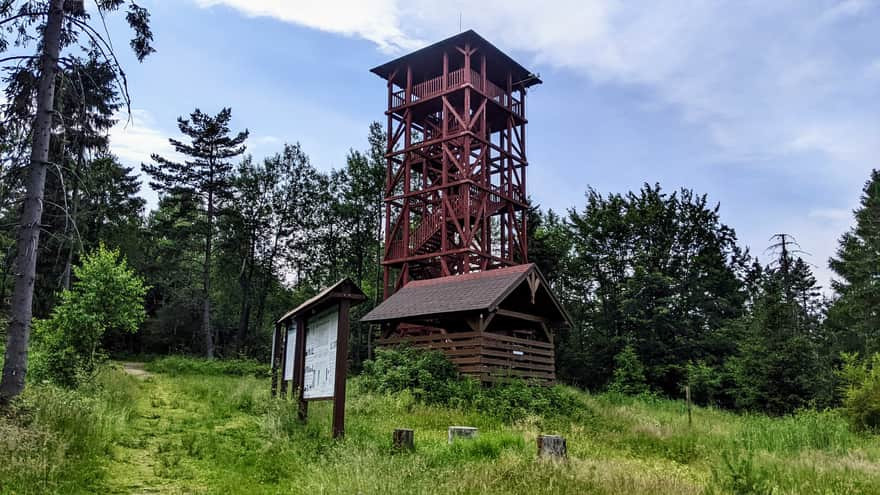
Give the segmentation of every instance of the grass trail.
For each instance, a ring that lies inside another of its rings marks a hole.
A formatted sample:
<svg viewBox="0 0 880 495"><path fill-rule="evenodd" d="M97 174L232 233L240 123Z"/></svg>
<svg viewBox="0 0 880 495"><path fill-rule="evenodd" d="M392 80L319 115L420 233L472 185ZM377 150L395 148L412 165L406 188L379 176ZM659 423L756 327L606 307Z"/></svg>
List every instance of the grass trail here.
<svg viewBox="0 0 880 495"><path fill-rule="evenodd" d="M139 387L132 417L131 425L126 434L118 443L108 469L107 483L108 493L144 494L151 493L191 493L202 490L196 483L173 472L176 463L173 458L168 456L169 446L176 440L175 425L192 422L191 414L184 409L174 407L173 394L166 379L158 378L143 369L143 363L122 363L125 372L140 379Z"/></svg>
<svg viewBox="0 0 880 495"><path fill-rule="evenodd" d="M693 427L689 427L683 403L647 397L635 398L574 392L579 400L576 417L549 418L533 415L510 424L489 413L424 405L408 393L377 395L364 392L356 379L350 382L345 440L330 439L330 403L311 403L309 423L298 422L294 403L268 398L268 380L251 377L159 370L148 365L142 374L137 365L109 372L94 391L68 392L47 386L31 390L27 425L0 418L0 449L12 449L0 469L0 494L10 493L329 494L620 494L880 494L880 439L853 434L835 413L807 412L783 419L695 408ZM568 463L548 463L535 459L535 437L540 433L560 433L568 439L570 459ZM415 429L416 452L395 454L390 449L391 430L400 427ZM446 445L446 426L467 425L480 428L480 437L475 441Z"/></svg>

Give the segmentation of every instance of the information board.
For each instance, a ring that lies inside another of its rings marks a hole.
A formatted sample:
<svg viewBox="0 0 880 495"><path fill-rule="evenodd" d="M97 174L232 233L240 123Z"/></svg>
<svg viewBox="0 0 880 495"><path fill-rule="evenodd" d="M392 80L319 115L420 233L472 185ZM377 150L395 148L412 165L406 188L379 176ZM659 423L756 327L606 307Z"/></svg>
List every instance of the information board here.
<svg viewBox="0 0 880 495"><path fill-rule="evenodd" d="M303 398L308 399L328 399L333 398L335 381L339 310L335 307L329 310L309 318L306 322L305 353L305 367L303 385Z"/></svg>
<svg viewBox="0 0 880 495"><path fill-rule="evenodd" d="M295 348L296 344L296 325L289 325L287 332L286 347L285 351L284 374L283 381L293 381Z"/></svg>

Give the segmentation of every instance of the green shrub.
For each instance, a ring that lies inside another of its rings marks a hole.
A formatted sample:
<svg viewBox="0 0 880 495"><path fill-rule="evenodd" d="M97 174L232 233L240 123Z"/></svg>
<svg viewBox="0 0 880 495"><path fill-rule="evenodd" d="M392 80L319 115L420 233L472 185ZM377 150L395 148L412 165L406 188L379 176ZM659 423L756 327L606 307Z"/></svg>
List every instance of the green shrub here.
<svg viewBox="0 0 880 495"><path fill-rule="evenodd" d="M723 461L719 467L712 470L712 482L707 493L715 493L717 489L724 493L729 493L737 495L772 495L775 490L772 482L773 474L754 461L754 457L751 451L738 452L724 452L722 456Z"/></svg>
<svg viewBox="0 0 880 495"><path fill-rule="evenodd" d="M151 372L175 375L204 375L219 376L224 375L239 376L269 377L270 366L254 360L242 359L209 360L184 356L167 356L145 363L145 369Z"/></svg>
<svg viewBox="0 0 880 495"><path fill-rule="evenodd" d="M91 377L106 356L101 346L102 338L106 331L113 330L134 333L145 318L144 299L147 289L141 278L130 269L117 250L108 250L102 245L96 250L84 256L81 265L73 268L75 279L72 288L61 293L61 301L53 310L48 320L35 320L33 327L38 351L35 355L34 364L37 377L45 377L59 384L74 387L85 377Z"/></svg>
<svg viewBox="0 0 880 495"><path fill-rule="evenodd" d="M855 429L863 431L880 432L880 353L876 353L868 360L860 361L857 354L849 354L843 353L843 364L838 374L842 382L843 406L842 410L845 417Z"/></svg>
<svg viewBox="0 0 880 495"><path fill-rule="evenodd" d="M633 347L630 344L614 357L615 367L612 380L609 386L609 391L630 395L638 395L648 391L644 370L644 367Z"/></svg>
<svg viewBox="0 0 880 495"><path fill-rule="evenodd" d="M429 403L446 403L453 393L449 383L457 379L457 369L442 353L435 351L425 351L411 347L399 347L394 349L378 349L374 359L364 363L364 384L370 390L384 393L410 390L416 397Z"/></svg>
<svg viewBox="0 0 880 495"><path fill-rule="evenodd" d="M359 384L369 391L384 393L394 393L408 391L421 402L474 410L507 421L513 421L531 414L550 416L571 416L576 414L579 403L575 397L560 386L549 387L532 385L520 379L512 379L485 388L473 378L459 377L455 367L442 353L409 347L402 347L394 349L379 349L374 360L366 362Z"/></svg>

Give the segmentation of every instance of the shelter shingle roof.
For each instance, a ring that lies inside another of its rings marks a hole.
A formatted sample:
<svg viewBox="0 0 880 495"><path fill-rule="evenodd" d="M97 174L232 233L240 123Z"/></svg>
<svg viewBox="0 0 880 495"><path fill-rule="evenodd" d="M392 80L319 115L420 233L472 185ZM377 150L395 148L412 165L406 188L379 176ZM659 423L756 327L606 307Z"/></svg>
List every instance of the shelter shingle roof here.
<svg viewBox="0 0 880 495"><path fill-rule="evenodd" d="M410 282L362 318L361 322L378 322L399 320L432 315L470 312L484 310L493 310L517 287L524 281L529 272L534 271L540 274L534 264L524 264L510 267ZM562 319L568 321L568 317L551 294Z"/></svg>

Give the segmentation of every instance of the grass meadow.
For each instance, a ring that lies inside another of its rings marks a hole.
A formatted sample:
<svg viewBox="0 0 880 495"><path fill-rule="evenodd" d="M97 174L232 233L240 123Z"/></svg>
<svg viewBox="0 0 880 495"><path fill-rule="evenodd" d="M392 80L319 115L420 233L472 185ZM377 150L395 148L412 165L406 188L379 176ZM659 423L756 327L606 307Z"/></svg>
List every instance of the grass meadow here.
<svg viewBox="0 0 880 495"><path fill-rule="evenodd" d="M408 392L386 395L367 393L355 377L349 384L346 436L341 442L330 439L330 402L311 403L308 424L297 421L295 403L269 399L267 378L260 376L260 368L245 363L216 365L174 357L146 364L149 376L131 377L117 364L102 371L92 382L73 392L45 384L32 384L13 410L0 419L0 493L66 493L381 494L543 494L880 494L880 438L853 433L835 411L802 413L782 418L736 414L709 408L694 408L692 426L688 425L684 403L657 398L592 395L568 388L564 390L578 401L575 413L564 417L528 415L511 422L487 412L425 405ZM535 438L540 433L559 433L568 439L569 461L553 462L536 459ZM391 431L400 427L415 429L416 451L399 454L391 450ZM477 440L446 445L446 428L450 425L476 426L481 430Z"/></svg>

